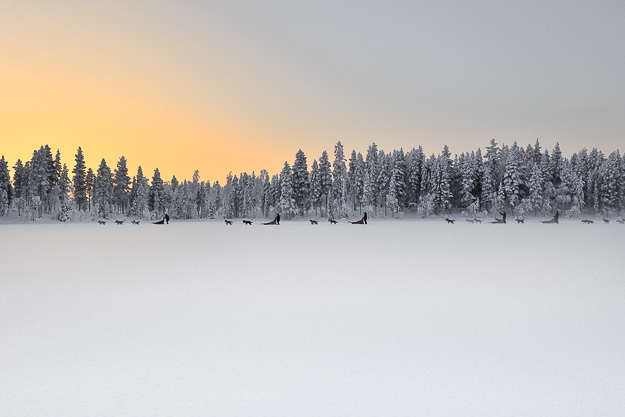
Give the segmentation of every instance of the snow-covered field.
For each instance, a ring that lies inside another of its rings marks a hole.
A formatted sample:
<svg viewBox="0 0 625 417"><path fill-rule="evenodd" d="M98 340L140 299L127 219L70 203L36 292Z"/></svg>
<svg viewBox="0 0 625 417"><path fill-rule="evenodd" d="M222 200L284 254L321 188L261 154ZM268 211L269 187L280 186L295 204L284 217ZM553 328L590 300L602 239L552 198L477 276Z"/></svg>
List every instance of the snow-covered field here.
<svg viewBox="0 0 625 417"><path fill-rule="evenodd" d="M469 224L460 220L453 226L438 220L374 221L367 226L283 221L282 226L226 226L221 222L174 222L169 225L26 224L0 225L0 415L8 417L267 416L524 416L624 416L625 408L625 224L584 225L576 220L548 226L532 220L523 225Z"/></svg>

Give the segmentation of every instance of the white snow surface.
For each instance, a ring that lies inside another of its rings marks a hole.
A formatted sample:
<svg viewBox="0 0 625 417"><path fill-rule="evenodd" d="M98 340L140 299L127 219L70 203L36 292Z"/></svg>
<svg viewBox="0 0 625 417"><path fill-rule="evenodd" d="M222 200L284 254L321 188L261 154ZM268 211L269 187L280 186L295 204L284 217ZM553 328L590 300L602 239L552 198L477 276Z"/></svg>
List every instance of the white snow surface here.
<svg viewBox="0 0 625 417"><path fill-rule="evenodd" d="M559 224L469 224L460 220L453 226L439 220L375 221L360 225L283 221L281 226L242 225L225 226L223 222L173 222L169 225L27 224L0 225L0 415L5 417L270 416L524 416L625 416L625 225L564 221Z"/></svg>

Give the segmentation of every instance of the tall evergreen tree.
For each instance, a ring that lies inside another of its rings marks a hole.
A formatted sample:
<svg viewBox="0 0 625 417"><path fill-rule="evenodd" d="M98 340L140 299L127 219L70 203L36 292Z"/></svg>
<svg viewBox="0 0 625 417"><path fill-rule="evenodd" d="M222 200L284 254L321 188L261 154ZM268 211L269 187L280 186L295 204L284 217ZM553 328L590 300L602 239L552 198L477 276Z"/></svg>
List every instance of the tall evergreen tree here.
<svg viewBox="0 0 625 417"><path fill-rule="evenodd" d="M87 201L86 178L86 167L84 159L84 155L81 147L79 147L75 156L75 161L76 163L72 171L73 175L73 191L74 201L78 210L82 211L87 209Z"/></svg>
<svg viewBox="0 0 625 417"><path fill-rule="evenodd" d="M6 215L8 212L11 204L13 192L10 175L7 162L5 160L4 154L0 160L0 215Z"/></svg>
<svg viewBox="0 0 625 417"><path fill-rule="evenodd" d="M130 190L130 178L128 174L127 162L125 157L121 156L114 173L114 182L113 199L118 213L126 214L129 208Z"/></svg>
<svg viewBox="0 0 625 417"><path fill-rule="evenodd" d="M93 188L93 195L94 207L97 215L102 218L108 219L110 214L112 213L113 205L113 179L111 171L104 158L103 158L97 172Z"/></svg>
<svg viewBox="0 0 625 417"><path fill-rule="evenodd" d="M85 189L87 197L88 205L88 210L91 211L91 207L93 198L93 191L95 183L95 175L92 169L93 168L88 168L87 173L85 179Z"/></svg>
<svg viewBox="0 0 625 417"><path fill-rule="evenodd" d="M307 159L303 151L300 149L296 154L292 169L293 191L296 206L300 215L304 215L305 211L307 211L310 205L308 197L310 192L309 177L307 162Z"/></svg>
<svg viewBox="0 0 625 417"><path fill-rule="evenodd" d="M154 212L156 218L160 218L164 216L166 208L165 206L166 200L164 185L163 181L160 174L160 171L156 168L152 179L148 194L148 207L150 211Z"/></svg>
<svg viewBox="0 0 625 417"><path fill-rule="evenodd" d="M346 189L347 173L346 160L342 143L339 140L335 146L333 168L332 174L333 178L332 188L333 202L333 212L335 212L338 217L347 217L347 200Z"/></svg>
<svg viewBox="0 0 625 417"><path fill-rule="evenodd" d="M328 209L331 197L332 185L332 175L331 166L327 152L324 150L319 160L319 180L321 188L322 197L321 197L324 201L324 210L322 215L328 215Z"/></svg>
<svg viewBox="0 0 625 417"><path fill-rule="evenodd" d="M288 162L285 162L283 169L280 175L280 185L281 191L280 204L280 213L288 215L289 220L295 213L295 200L293 197L294 194L293 191L292 172Z"/></svg>

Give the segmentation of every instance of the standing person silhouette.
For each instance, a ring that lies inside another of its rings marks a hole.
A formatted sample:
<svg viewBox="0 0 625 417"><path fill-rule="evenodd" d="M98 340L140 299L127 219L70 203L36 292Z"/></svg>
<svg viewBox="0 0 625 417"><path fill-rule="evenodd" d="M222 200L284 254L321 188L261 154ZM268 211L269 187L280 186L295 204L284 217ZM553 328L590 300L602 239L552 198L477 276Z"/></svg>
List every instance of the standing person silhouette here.
<svg viewBox="0 0 625 417"><path fill-rule="evenodd" d="M280 215L279 212L276 216L275 220L277 225L281 224L280 223Z"/></svg>
<svg viewBox="0 0 625 417"><path fill-rule="evenodd" d="M364 224L367 224L367 220L368 218L367 213L365 210L363 217Z"/></svg>
<svg viewBox="0 0 625 417"><path fill-rule="evenodd" d="M164 219L165 220L167 224L169 224L169 220L170 218L168 214L166 212Z"/></svg>

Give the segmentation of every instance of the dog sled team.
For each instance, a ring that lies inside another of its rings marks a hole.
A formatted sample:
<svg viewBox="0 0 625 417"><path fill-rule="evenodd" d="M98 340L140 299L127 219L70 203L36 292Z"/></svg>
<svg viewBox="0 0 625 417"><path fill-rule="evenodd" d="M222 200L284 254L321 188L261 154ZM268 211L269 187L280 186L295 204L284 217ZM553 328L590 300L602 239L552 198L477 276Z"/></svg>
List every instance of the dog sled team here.
<svg viewBox="0 0 625 417"><path fill-rule="evenodd" d="M504 211L499 213L500 217L495 217L495 221L489 222L492 224L507 224L507 213ZM559 224L559 211L556 211L554 217L548 220L539 221L544 224ZM347 223L352 224L367 224L368 216L365 211L361 219L353 221L348 220ZM280 214L278 213L273 220L260 224L265 225L280 225ZM170 217L166 212L163 219L152 224L158 225L169 224ZM464 220L473 224L481 224L483 220L475 217ZM586 219L581 219L582 224L594 224L594 220ZM243 219L242 223L249 226L253 225L253 220ZM443 219L449 224L455 224L455 219L447 217ZM332 225L339 224L336 219L329 217L328 222ZM517 224L525 224L525 218L515 218ZM319 221L316 219L309 219L310 225L318 225ZM123 225L126 220L114 220L116 225ZM224 219L226 225L229 226L233 225L233 220ZM135 225L139 225L140 221L132 218L131 223ZM106 220L98 220L98 225L106 225ZM610 218L603 218L603 223L610 224ZM615 221L620 224L625 224L625 219L620 219Z"/></svg>

